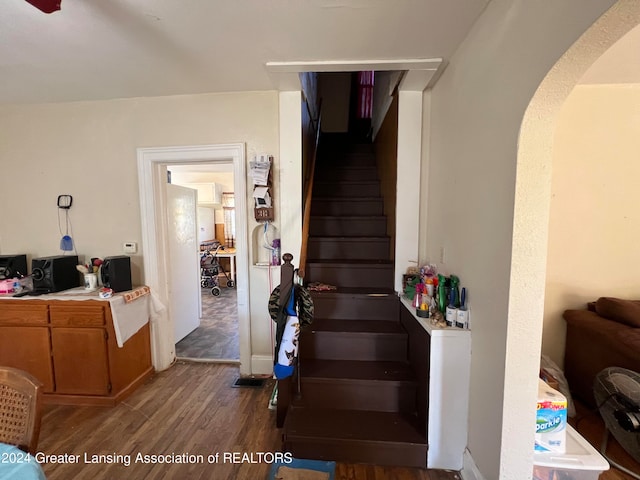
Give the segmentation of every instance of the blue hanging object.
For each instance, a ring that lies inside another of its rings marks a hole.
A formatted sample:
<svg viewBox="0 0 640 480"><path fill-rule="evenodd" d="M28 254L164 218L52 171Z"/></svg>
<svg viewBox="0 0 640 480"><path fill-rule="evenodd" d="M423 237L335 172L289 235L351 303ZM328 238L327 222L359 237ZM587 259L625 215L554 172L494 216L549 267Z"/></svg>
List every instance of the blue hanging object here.
<svg viewBox="0 0 640 480"><path fill-rule="evenodd" d="M70 251L75 251L75 247L74 242L72 238L69 234L71 228L71 224L69 216L69 210L71 206L71 196L64 195L66 196L58 196L58 224L61 235L62 233L62 229L60 223L60 209L64 210L65 214L65 232L60 241L60 249L65 252ZM62 197L69 197L66 200Z"/></svg>
<svg viewBox="0 0 640 480"><path fill-rule="evenodd" d="M280 344L278 355L278 359L274 367L274 375L279 380L291 376L294 371L294 362L297 355L298 345L298 339L300 331L300 322L297 316L295 305L295 287L292 286L290 296L285 309L287 316L286 324Z"/></svg>
<svg viewBox="0 0 640 480"><path fill-rule="evenodd" d="M68 235L64 235L61 239L60 244L60 249L63 251L73 251L74 249L73 239Z"/></svg>

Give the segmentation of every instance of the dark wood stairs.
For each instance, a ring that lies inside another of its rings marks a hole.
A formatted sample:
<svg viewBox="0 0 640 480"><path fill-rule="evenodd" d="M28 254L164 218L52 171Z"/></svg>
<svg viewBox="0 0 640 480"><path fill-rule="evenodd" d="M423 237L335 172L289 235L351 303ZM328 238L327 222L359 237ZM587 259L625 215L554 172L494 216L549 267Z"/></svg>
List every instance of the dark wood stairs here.
<svg viewBox="0 0 640 480"><path fill-rule="evenodd" d="M312 292L315 310L314 323L301 333L299 356L300 394L288 412L283 429L283 447L297 458L426 468L427 445L425 415L418 415L418 381L408 357L408 335L400 321L401 304L393 288L394 266L390 256L390 239L387 234L373 145L350 142L348 135L323 135L319 148L312 203L308 255L305 283L319 282L335 286L337 290Z"/></svg>

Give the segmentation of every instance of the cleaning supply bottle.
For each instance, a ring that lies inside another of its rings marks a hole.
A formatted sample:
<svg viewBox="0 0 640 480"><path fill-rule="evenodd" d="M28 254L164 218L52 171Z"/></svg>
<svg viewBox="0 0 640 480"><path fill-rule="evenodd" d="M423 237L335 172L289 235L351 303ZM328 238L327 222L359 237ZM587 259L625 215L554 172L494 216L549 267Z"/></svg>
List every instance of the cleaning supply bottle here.
<svg viewBox="0 0 640 480"><path fill-rule="evenodd" d="M438 274L438 287L437 294L438 298L437 300L438 304L438 308L440 312L445 313L447 303L446 284L446 278L443 274Z"/></svg>
<svg viewBox="0 0 640 480"><path fill-rule="evenodd" d="M413 301L413 307L417 309L419 309L422 302L422 298L423 284L418 282L415 286L415 295Z"/></svg>
<svg viewBox="0 0 640 480"><path fill-rule="evenodd" d="M277 266L281 264L280 251L281 242L280 239L275 239L272 241L271 258L271 262L270 260L272 266Z"/></svg>
<svg viewBox="0 0 640 480"><path fill-rule="evenodd" d="M461 295L460 306L457 311L456 322L456 327L460 328L467 329L469 325L469 312L466 303L466 288L462 288Z"/></svg>
<svg viewBox="0 0 640 480"><path fill-rule="evenodd" d="M446 307L445 319L447 326L456 326L457 309L455 305L455 293L453 288L451 288L450 293L449 303Z"/></svg>
<svg viewBox="0 0 640 480"><path fill-rule="evenodd" d="M434 282L432 277L427 277L425 281L426 289L427 296L432 297L434 297L435 293L434 288Z"/></svg>
<svg viewBox="0 0 640 480"><path fill-rule="evenodd" d="M450 289L453 295L453 304L456 308L460 306L459 277L455 276L456 275L451 275L450 278Z"/></svg>

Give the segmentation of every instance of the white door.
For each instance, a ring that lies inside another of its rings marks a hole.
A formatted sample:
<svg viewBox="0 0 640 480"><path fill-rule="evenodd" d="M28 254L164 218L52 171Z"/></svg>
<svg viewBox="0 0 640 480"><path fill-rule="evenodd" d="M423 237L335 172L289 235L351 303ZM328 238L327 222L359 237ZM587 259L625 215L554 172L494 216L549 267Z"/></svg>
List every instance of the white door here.
<svg viewBox="0 0 640 480"><path fill-rule="evenodd" d="M198 327L200 323L199 312L200 296L199 263L197 233L197 205L196 190L172 184L166 184L168 237L169 257L168 261L169 287L169 300L170 312L174 321L175 344Z"/></svg>

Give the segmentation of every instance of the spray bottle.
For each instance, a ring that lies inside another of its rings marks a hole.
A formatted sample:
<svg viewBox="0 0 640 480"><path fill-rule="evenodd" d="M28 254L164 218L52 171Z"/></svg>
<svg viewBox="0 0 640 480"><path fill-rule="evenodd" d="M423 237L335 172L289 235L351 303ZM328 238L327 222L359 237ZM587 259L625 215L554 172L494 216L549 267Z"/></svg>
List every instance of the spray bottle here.
<svg viewBox="0 0 640 480"><path fill-rule="evenodd" d="M438 274L438 288L437 292L438 300L437 299L438 304L438 308L440 312L445 313L447 303L446 284L446 278L443 274Z"/></svg>
<svg viewBox="0 0 640 480"><path fill-rule="evenodd" d="M446 312L445 319L447 326L456 326L457 309L455 305L455 292L453 288L450 289L449 302L446 308Z"/></svg>
<svg viewBox="0 0 640 480"><path fill-rule="evenodd" d="M456 322L456 327L466 329L469 325L469 312L466 305L466 288L462 288L460 306L457 311Z"/></svg>
<svg viewBox="0 0 640 480"><path fill-rule="evenodd" d="M452 303L456 308L460 306L460 298L459 285L460 281L458 276L452 275L450 277L450 289L453 299Z"/></svg>

